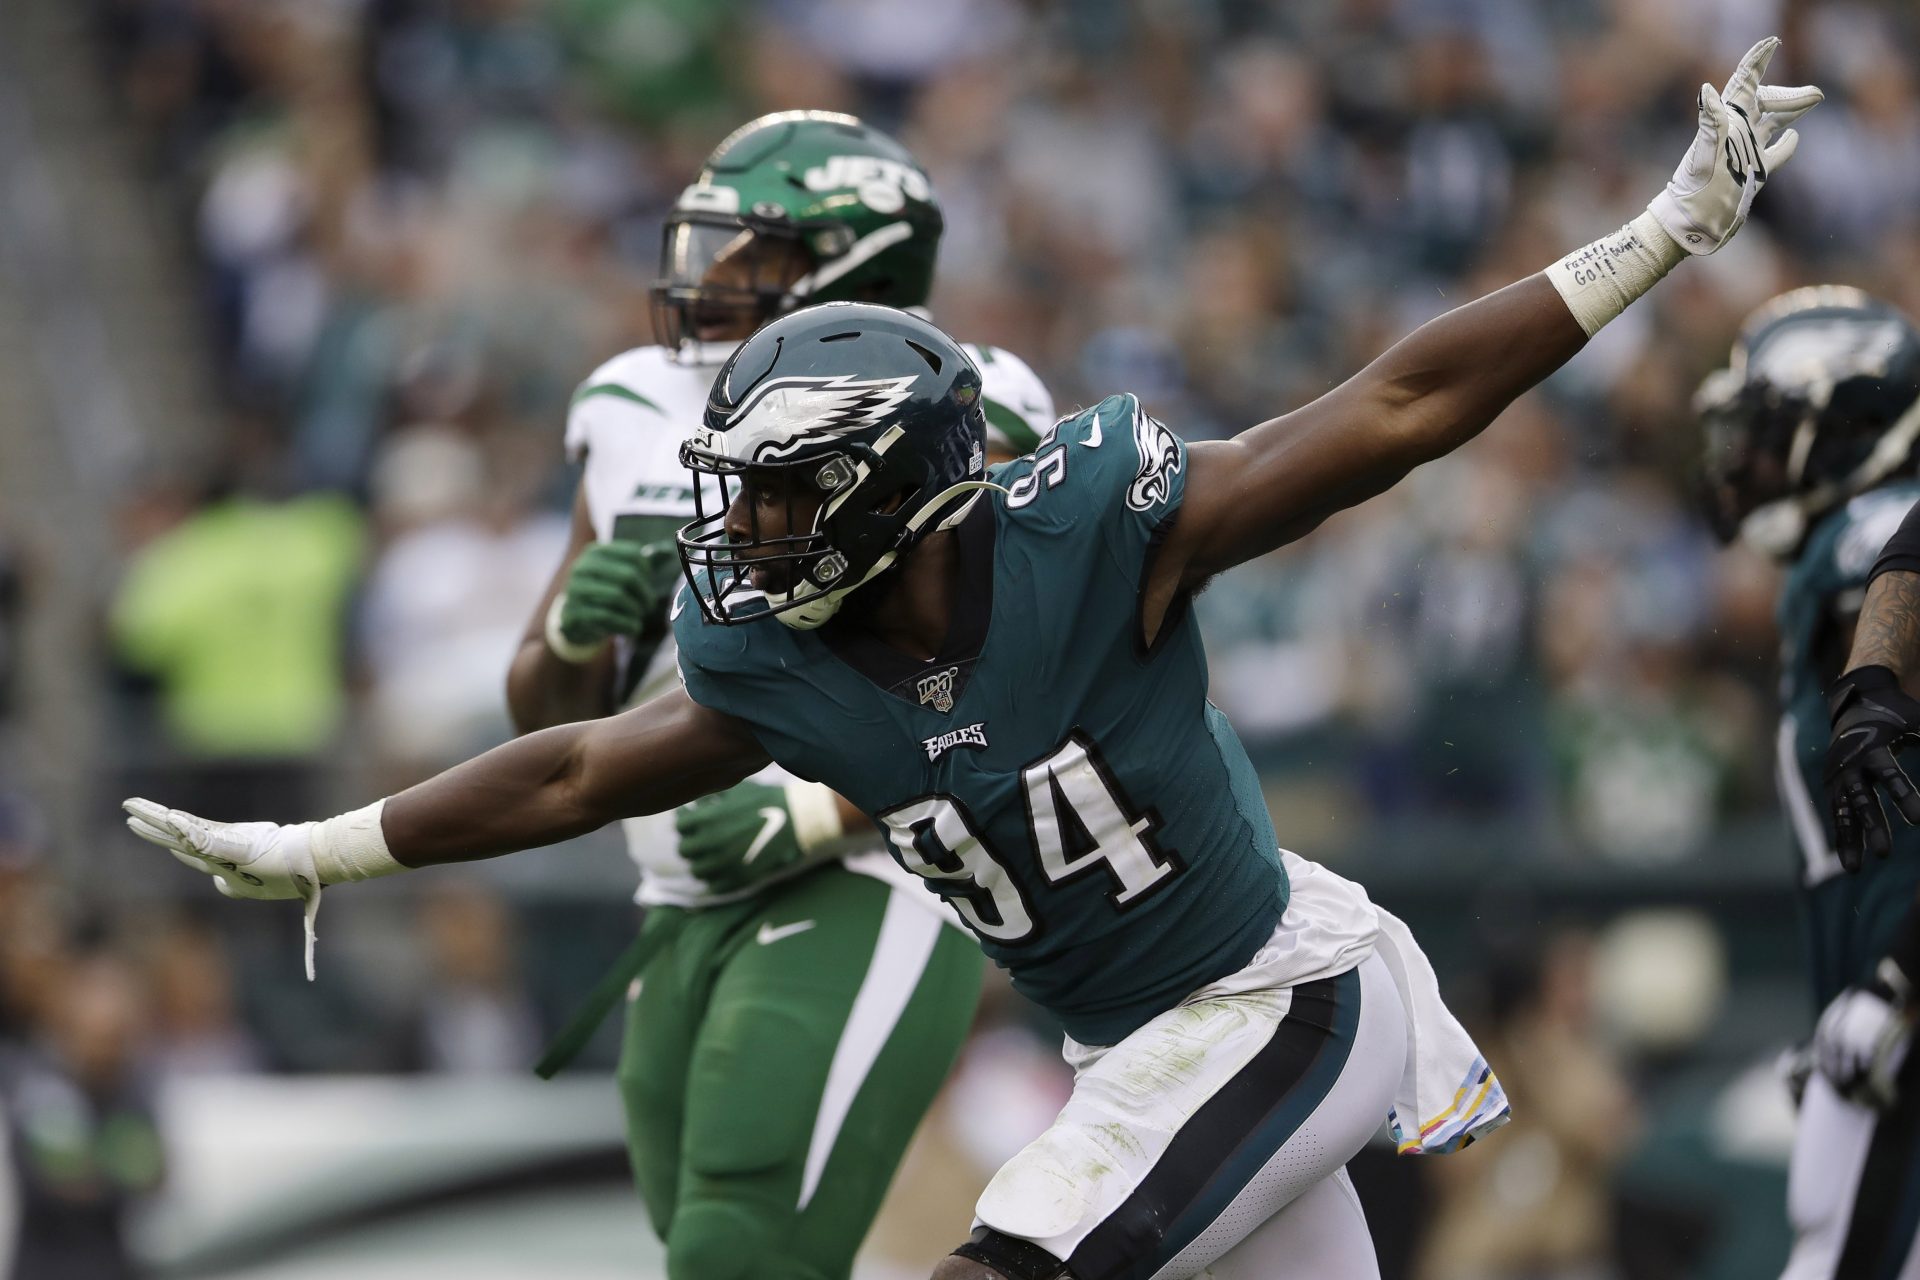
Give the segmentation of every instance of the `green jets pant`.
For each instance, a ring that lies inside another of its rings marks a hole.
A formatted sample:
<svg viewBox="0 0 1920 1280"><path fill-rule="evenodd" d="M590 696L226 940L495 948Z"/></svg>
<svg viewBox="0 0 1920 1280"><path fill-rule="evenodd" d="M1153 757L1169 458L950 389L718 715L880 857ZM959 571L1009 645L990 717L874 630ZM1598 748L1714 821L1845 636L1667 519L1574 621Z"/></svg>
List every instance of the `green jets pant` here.
<svg viewBox="0 0 1920 1280"><path fill-rule="evenodd" d="M949 1071L972 1020L983 961L973 942L911 895L833 864L737 904L688 912L678 933L647 967L628 1014L618 1076L636 1180L656 1231L667 1244L670 1280L844 1280L916 1126Z"/></svg>

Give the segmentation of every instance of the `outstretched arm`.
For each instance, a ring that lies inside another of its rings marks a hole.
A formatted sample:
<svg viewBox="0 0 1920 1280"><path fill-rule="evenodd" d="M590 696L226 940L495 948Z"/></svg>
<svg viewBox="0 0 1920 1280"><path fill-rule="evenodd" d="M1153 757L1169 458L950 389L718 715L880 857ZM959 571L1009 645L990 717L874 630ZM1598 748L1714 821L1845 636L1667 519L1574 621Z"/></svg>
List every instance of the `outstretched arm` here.
<svg viewBox="0 0 1920 1280"><path fill-rule="evenodd" d="M393 858L407 867L496 856L581 835L622 817L659 812L738 782L768 762L766 754L739 721L701 706L678 688L620 715L542 730L507 743L388 799L381 824Z"/></svg>
<svg viewBox="0 0 1920 1280"><path fill-rule="evenodd" d="M1791 156L1798 136L1785 126L1821 100L1817 88L1761 88L1759 80L1779 41L1769 37L1747 52L1722 95L1702 86L1698 135L1669 186L1628 226L1520 282L1438 318L1407 337L1354 377L1307 406L1224 441L1191 447L1184 505L1154 570L1148 611L1215 574L1303 535L1332 514L1385 490L1419 464L1447 453L1481 432L1511 401L1573 356L1590 336L1688 254L1713 253L1740 228L1765 177Z"/></svg>
<svg viewBox="0 0 1920 1280"><path fill-rule="evenodd" d="M741 722L697 704L682 690L675 690L614 718L557 726L510 742L388 799L326 820L294 824L218 822L135 797L124 803L131 831L212 878L223 896L253 899L299 899L306 903L307 974L313 978L313 923L324 887L438 863L491 857L578 836L620 817L658 812L737 782L766 763L768 757Z"/></svg>
<svg viewBox="0 0 1920 1280"><path fill-rule="evenodd" d="M1192 587L1214 574L1304 535L1334 513L1389 489L1417 465L1444 455L1477 435L1513 400L1576 354L1587 337L1545 275L1537 274L1426 324L1332 391L1289 415L1260 424L1229 440L1191 445L1186 499L1167 549L1169 556L1185 551L1182 585Z"/></svg>
<svg viewBox="0 0 1920 1280"><path fill-rule="evenodd" d="M675 690L618 716L550 728L516 739L376 804L319 823L220 823L137 798L126 802L131 830L213 877L224 895L249 898L309 898L323 886L439 863L496 856L577 836L621 817L659 812L735 783L765 764L768 756L741 722L695 703L683 690Z"/></svg>

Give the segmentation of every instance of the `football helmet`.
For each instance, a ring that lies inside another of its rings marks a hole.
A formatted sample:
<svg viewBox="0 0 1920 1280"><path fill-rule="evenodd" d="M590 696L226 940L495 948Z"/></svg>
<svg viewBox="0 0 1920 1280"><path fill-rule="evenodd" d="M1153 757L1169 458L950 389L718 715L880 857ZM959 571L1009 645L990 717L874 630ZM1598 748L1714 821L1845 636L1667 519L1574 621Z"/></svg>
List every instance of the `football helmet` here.
<svg viewBox="0 0 1920 1280"><path fill-rule="evenodd" d="M943 218L926 173L912 154L891 138L851 116L819 111L786 111L763 116L739 128L715 149L698 177L680 196L663 231L660 273L651 293L656 336L677 357L718 364L738 341L702 342L702 331L717 324L746 332L777 315L810 303L837 300L869 301L902 308L924 305L930 291Z"/></svg>
<svg viewBox="0 0 1920 1280"><path fill-rule="evenodd" d="M840 302L806 307L771 322L738 348L717 375L699 430L681 446L681 460L694 474L696 515L677 538L684 572L698 606L711 621L728 625L771 615L796 628L817 628L832 616L849 593L883 572L927 533L956 524L986 484L981 374L961 346L930 323L906 312L869 304ZM779 528L760 518L769 493L785 495L786 518Z"/></svg>
<svg viewBox="0 0 1920 1280"><path fill-rule="evenodd" d="M1914 472L1916 439L1920 437L1920 331L1896 308L1849 286L1813 286L1790 291L1761 306L1742 324L1727 367L1708 375L1693 401L1704 431L1703 484L1709 521L1723 542L1740 539L1777 558L1795 555L1815 520L1843 502L1894 477Z"/></svg>

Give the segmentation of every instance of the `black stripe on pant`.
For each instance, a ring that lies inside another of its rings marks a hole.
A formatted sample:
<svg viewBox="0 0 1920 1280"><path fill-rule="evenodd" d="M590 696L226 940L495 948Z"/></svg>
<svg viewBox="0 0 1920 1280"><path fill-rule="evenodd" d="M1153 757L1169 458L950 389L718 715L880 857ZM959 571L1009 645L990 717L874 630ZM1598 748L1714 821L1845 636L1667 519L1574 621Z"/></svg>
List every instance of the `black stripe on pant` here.
<svg viewBox="0 0 1920 1280"><path fill-rule="evenodd" d="M1330 1089L1352 1045L1360 994L1357 970L1295 987L1291 1005L1266 1045L1180 1128L1165 1152L1134 1191L1073 1250L1068 1262L1075 1280L1123 1280L1152 1274L1206 1226L1180 1223L1181 1216L1201 1201L1216 1202L1208 1216L1218 1213L1301 1126ZM1178 1226L1189 1227L1180 1241L1170 1241L1168 1233Z"/></svg>
<svg viewBox="0 0 1920 1280"><path fill-rule="evenodd" d="M1914 1244L1916 1228L1920 1223L1920 1051L1910 1051L1898 1074L1896 1102L1878 1120L1857 1182L1854 1205L1843 1247L1834 1274L1836 1280L1893 1280Z"/></svg>

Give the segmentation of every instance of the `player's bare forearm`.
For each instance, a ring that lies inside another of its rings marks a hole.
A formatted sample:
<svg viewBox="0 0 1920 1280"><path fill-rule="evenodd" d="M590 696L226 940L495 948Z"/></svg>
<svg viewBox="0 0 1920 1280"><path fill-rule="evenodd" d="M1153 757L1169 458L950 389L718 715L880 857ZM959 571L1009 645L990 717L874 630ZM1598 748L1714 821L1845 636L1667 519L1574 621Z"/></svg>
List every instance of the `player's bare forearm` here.
<svg viewBox="0 0 1920 1280"><path fill-rule="evenodd" d="M1422 463L1442 456L1476 436L1515 399L1580 351L1586 335L1545 275L1537 274L1429 322L1331 392L1286 416L1260 424L1227 441L1192 445L1186 498L1166 550L1185 587L1304 535L1332 514L1384 491Z"/></svg>
<svg viewBox="0 0 1920 1280"><path fill-rule="evenodd" d="M524 638L510 668L507 680L507 703L516 730L522 734L558 725L605 716L614 711L614 656L610 650L583 664L569 664L555 656L542 635Z"/></svg>
<svg viewBox="0 0 1920 1280"><path fill-rule="evenodd" d="M1904 684L1910 684L1920 665L1915 659L1920 653L1920 573L1901 571L1883 572L1870 583L1856 628L1846 669L1852 671L1865 666L1883 666L1893 671Z"/></svg>
<svg viewBox="0 0 1920 1280"><path fill-rule="evenodd" d="M610 647L585 662L567 662L555 653L546 639L546 621L555 599L564 592L572 563L596 539L583 487L577 491L572 510L569 543L549 586L537 603L508 672L506 690L509 713L518 733L609 715L614 709L616 674L614 656Z"/></svg>
<svg viewBox="0 0 1920 1280"><path fill-rule="evenodd" d="M663 811L738 782L766 763L767 757L742 724L695 703L680 689L617 716L541 730L503 745L388 799L381 817L386 843L396 861L412 867L495 856L578 836L622 817Z"/></svg>

